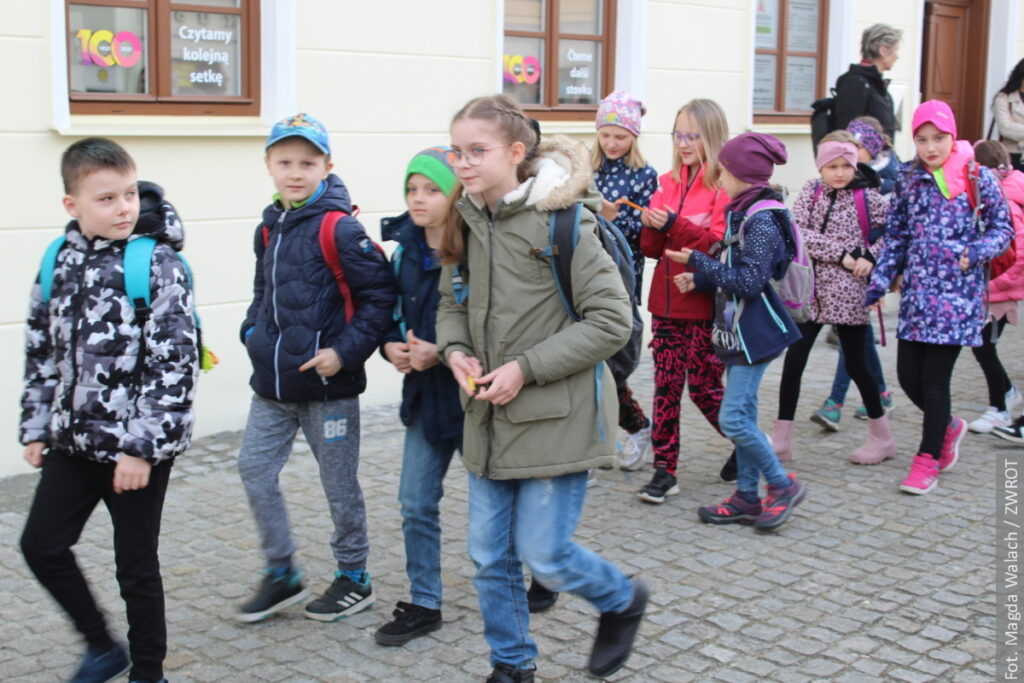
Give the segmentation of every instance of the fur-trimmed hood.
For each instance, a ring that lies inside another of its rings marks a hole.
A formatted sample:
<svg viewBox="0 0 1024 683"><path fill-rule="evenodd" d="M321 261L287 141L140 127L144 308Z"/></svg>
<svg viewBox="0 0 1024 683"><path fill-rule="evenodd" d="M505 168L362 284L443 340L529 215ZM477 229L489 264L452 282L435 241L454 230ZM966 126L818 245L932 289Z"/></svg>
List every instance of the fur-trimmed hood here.
<svg viewBox="0 0 1024 683"><path fill-rule="evenodd" d="M587 147L582 143L565 135L560 134L542 138L538 148L538 160L536 166L536 173L502 198L502 203L512 208L519 207L548 211L558 210L571 206L574 202L581 201L592 211L597 212L601 207L601 197L594 184ZM485 205L482 197L474 194L468 196L479 209Z"/></svg>

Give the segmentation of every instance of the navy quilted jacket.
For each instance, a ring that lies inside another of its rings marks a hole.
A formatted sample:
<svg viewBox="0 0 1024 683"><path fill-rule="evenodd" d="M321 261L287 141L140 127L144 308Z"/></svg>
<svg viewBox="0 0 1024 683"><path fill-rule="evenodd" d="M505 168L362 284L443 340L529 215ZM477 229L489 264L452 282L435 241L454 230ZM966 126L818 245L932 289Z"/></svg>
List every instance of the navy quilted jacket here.
<svg viewBox="0 0 1024 683"><path fill-rule="evenodd" d="M354 318L346 324L342 297L333 275L325 261L319 243L319 229L324 214L329 211L352 212L348 191L337 176L330 174L323 192L306 206L286 210L278 201L265 208L263 224L254 231L256 262L253 299L240 332L254 368L250 385L260 397L287 402L297 402L356 397L366 389L364 362L377 347L390 327L395 297L394 283L386 258L379 252L356 219L348 215L337 222L334 234L342 266L356 306ZM342 370L330 378L321 378L314 369L299 373L299 367L314 356L319 348L334 348L342 363ZM262 225L270 226L269 242L264 248Z"/></svg>

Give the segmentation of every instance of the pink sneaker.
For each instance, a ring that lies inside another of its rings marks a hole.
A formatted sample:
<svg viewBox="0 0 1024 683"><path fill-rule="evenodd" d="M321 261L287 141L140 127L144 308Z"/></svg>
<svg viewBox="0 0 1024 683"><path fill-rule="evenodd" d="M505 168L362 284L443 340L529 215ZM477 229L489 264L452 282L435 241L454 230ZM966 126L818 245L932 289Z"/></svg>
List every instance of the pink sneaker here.
<svg viewBox="0 0 1024 683"><path fill-rule="evenodd" d="M930 454L920 453L914 457L909 473L900 486L901 490L910 494L923 495L934 489L937 484L939 471L939 463Z"/></svg>
<svg viewBox="0 0 1024 683"><path fill-rule="evenodd" d="M959 417L953 416L947 428L939 460L938 461L940 472L944 472L952 469L958 459L959 451L959 446L968 430L966 421Z"/></svg>

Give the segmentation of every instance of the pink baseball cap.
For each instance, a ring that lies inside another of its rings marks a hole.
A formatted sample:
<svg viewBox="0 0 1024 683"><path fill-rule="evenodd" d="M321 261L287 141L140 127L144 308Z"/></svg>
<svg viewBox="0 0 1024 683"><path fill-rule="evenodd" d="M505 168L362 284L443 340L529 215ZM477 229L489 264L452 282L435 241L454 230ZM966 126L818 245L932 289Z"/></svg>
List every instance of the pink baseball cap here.
<svg viewBox="0 0 1024 683"><path fill-rule="evenodd" d="M957 136L957 127L954 115L949 105L941 100L929 100L919 104L914 113L912 123L912 132L916 132L924 124L931 123L941 131L952 135L955 140Z"/></svg>

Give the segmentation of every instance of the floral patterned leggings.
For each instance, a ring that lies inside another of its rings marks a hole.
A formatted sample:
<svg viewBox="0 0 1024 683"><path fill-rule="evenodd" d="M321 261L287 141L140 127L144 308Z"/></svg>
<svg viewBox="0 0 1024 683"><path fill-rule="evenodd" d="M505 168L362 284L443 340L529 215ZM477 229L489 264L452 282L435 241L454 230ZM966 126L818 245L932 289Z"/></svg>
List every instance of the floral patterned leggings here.
<svg viewBox="0 0 1024 683"><path fill-rule="evenodd" d="M688 385L691 400L715 429L721 433L718 422L720 408L724 393L722 382L724 367L721 361L714 353L711 341L711 321L671 319L654 316L652 321L653 339L651 343L655 370L654 377L655 384L652 437L656 468L662 468L675 477L680 447L680 404L684 388Z"/></svg>

